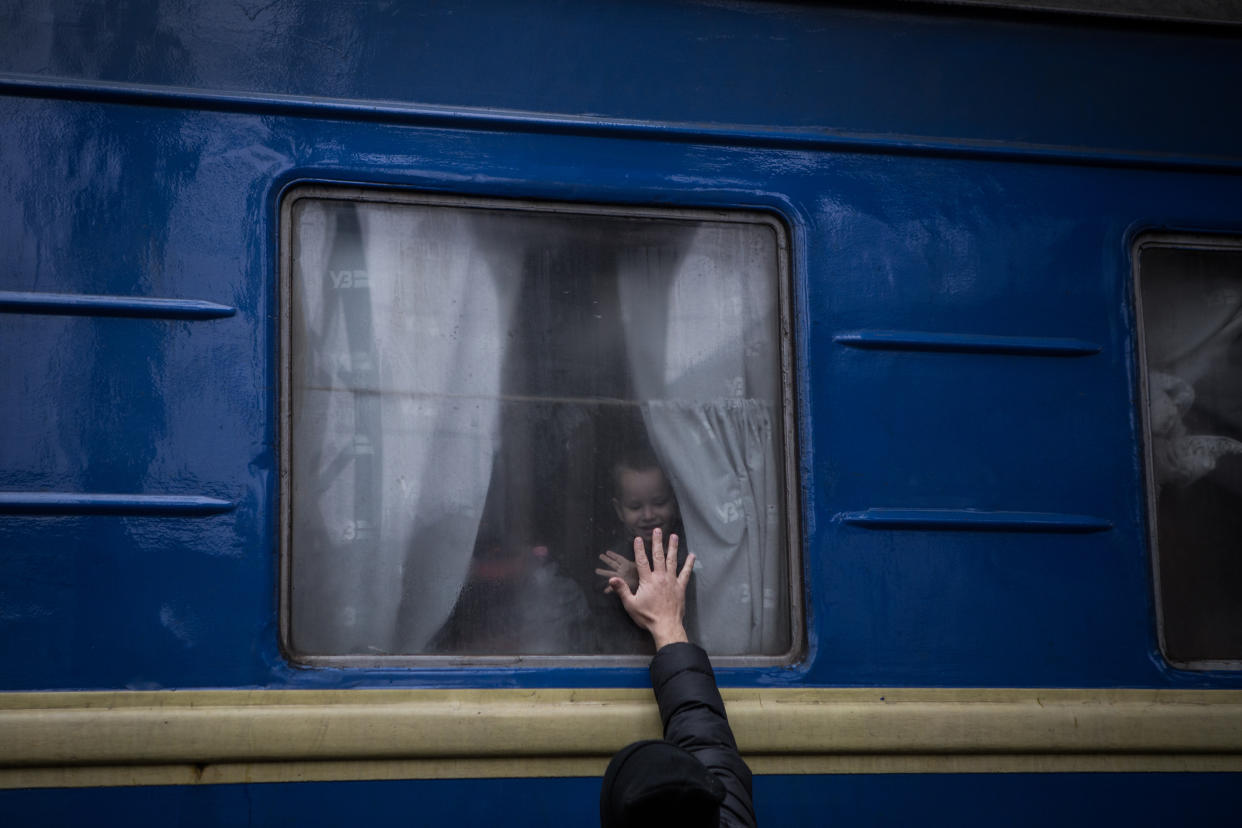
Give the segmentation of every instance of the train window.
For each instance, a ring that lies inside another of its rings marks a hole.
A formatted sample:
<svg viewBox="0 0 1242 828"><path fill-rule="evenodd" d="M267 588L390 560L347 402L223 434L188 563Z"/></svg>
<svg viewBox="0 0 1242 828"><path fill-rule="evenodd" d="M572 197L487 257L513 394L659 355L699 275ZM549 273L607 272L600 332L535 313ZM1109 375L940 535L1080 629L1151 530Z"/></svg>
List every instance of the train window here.
<svg viewBox="0 0 1242 828"><path fill-rule="evenodd" d="M543 657L638 657L651 649L596 571L605 552L632 556L631 536L659 528L679 534L696 557L688 624L711 653L763 662L785 660L795 636L788 493L785 311L785 234L780 222L757 213L629 210L422 197L371 190L304 186L284 200L284 468L283 639L292 658L313 663L371 665Z"/></svg>
<svg viewBox="0 0 1242 828"><path fill-rule="evenodd" d="M1172 664L1193 669L1236 669L1242 666L1242 469L1242 241L1231 243L1211 238L1147 237L1138 242L1136 260L1144 350L1149 456L1149 494L1161 643L1166 657Z"/></svg>

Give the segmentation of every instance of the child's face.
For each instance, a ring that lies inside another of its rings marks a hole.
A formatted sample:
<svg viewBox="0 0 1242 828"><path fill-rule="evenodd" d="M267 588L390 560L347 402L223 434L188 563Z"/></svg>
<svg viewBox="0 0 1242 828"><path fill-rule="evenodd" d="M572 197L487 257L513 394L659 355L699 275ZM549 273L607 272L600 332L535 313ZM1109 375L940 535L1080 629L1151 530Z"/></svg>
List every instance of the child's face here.
<svg viewBox="0 0 1242 828"><path fill-rule="evenodd" d="M618 518L632 537L642 537L647 549L651 550L652 530L660 528L666 541L678 514L678 505L674 494L662 470L657 467L634 469L621 467L617 475L618 490L613 502Z"/></svg>

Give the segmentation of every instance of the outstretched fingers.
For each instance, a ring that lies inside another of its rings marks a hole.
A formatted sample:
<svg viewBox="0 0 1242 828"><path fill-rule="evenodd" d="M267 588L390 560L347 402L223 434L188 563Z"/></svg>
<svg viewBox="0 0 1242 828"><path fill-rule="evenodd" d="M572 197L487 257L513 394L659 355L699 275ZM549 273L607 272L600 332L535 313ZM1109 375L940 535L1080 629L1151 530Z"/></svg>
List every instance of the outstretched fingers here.
<svg viewBox="0 0 1242 828"><path fill-rule="evenodd" d="M613 566L622 566L628 563L628 561L620 555L610 550L606 550L605 552L599 555L599 559Z"/></svg>
<svg viewBox="0 0 1242 828"><path fill-rule="evenodd" d="M665 562L665 568L672 576L677 577L677 567L679 543L679 537L676 533L670 535L668 543L668 550Z"/></svg>
<svg viewBox="0 0 1242 828"><path fill-rule="evenodd" d="M658 528L653 530L652 535L652 572L658 572L667 569L665 552L663 542L662 531Z"/></svg>
<svg viewBox="0 0 1242 828"><path fill-rule="evenodd" d="M645 551L645 546L641 537L635 537L633 546L634 552L634 560L638 573L640 583L650 578L652 569ZM656 538L653 538L653 549L658 547L658 542Z"/></svg>
<svg viewBox="0 0 1242 828"><path fill-rule="evenodd" d="M696 559L694 554L690 552L687 556L685 563L677 576L677 580L683 587L687 586Z"/></svg>
<svg viewBox="0 0 1242 828"><path fill-rule="evenodd" d="M620 576L609 579L609 589L617 594L627 613L633 621L652 635L657 649L671 643L688 640L684 629L685 593L694 562L693 556L688 556L684 566L678 571L679 538L671 534L666 556L661 530L652 532L652 553L649 561L641 538L634 539L635 565L638 576L638 587L633 591Z"/></svg>

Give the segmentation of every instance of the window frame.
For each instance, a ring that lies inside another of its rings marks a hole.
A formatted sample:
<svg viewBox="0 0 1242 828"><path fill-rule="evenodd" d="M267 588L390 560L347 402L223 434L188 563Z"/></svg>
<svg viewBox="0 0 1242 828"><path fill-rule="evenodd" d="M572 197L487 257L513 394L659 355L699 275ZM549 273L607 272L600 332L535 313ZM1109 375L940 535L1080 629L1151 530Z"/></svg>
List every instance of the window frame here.
<svg viewBox="0 0 1242 828"><path fill-rule="evenodd" d="M803 590L801 510L802 496L798 472L798 434L795 420L796 392L794 388L791 233L784 218L770 209L757 207L703 207L573 202L536 198L514 198L436 193L377 184L317 180L291 182L278 194L277 283L278 351L277 355L278 401L278 642L281 655L291 664L305 668L393 669L410 668L584 668L647 667L650 655L559 654L555 655L396 654L307 655L292 646L292 467L294 462L292 440L292 374L293 364L291 310L293 305L294 207L301 200L312 200L529 211L547 215L587 216L766 225L775 236L777 305L776 349L779 355L779 432L776 453L783 465L785 546L789 615L789 650L778 654L712 655L713 664L719 667L786 667L801 661L806 651L806 615Z"/></svg>
<svg viewBox="0 0 1242 828"><path fill-rule="evenodd" d="M1150 231L1137 234L1131 246L1131 281L1135 319L1137 380L1141 420L1141 453L1144 475L1144 506L1150 563L1152 598L1155 612L1157 645L1162 659L1173 668L1196 672L1242 671L1242 657L1235 659L1214 659L1180 660L1169 656L1165 633L1165 610L1162 591L1158 526L1158 497L1151 425L1150 392L1148 376L1146 321L1143 307L1141 263L1144 250L1154 248L1205 251L1224 251L1242 253L1242 235L1215 234L1203 232Z"/></svg>

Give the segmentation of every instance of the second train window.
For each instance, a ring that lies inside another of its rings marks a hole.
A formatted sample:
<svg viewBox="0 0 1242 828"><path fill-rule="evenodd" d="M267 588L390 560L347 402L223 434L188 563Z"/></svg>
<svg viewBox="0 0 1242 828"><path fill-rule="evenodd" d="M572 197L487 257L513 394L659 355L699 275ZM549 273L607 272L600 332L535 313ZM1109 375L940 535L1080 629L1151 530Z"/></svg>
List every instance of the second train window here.
<svg viewBox="0 0 1242 828"><path fill-rule="evenodd" d="M1242 243L1222 239L1190 236L1148 236L1135 247L1144 339L1150 456L1151 521L1155 543L1155 577L1162 649L1172 664L1195 669L1236 669L1242 665L1242 452Z"/></svg>

